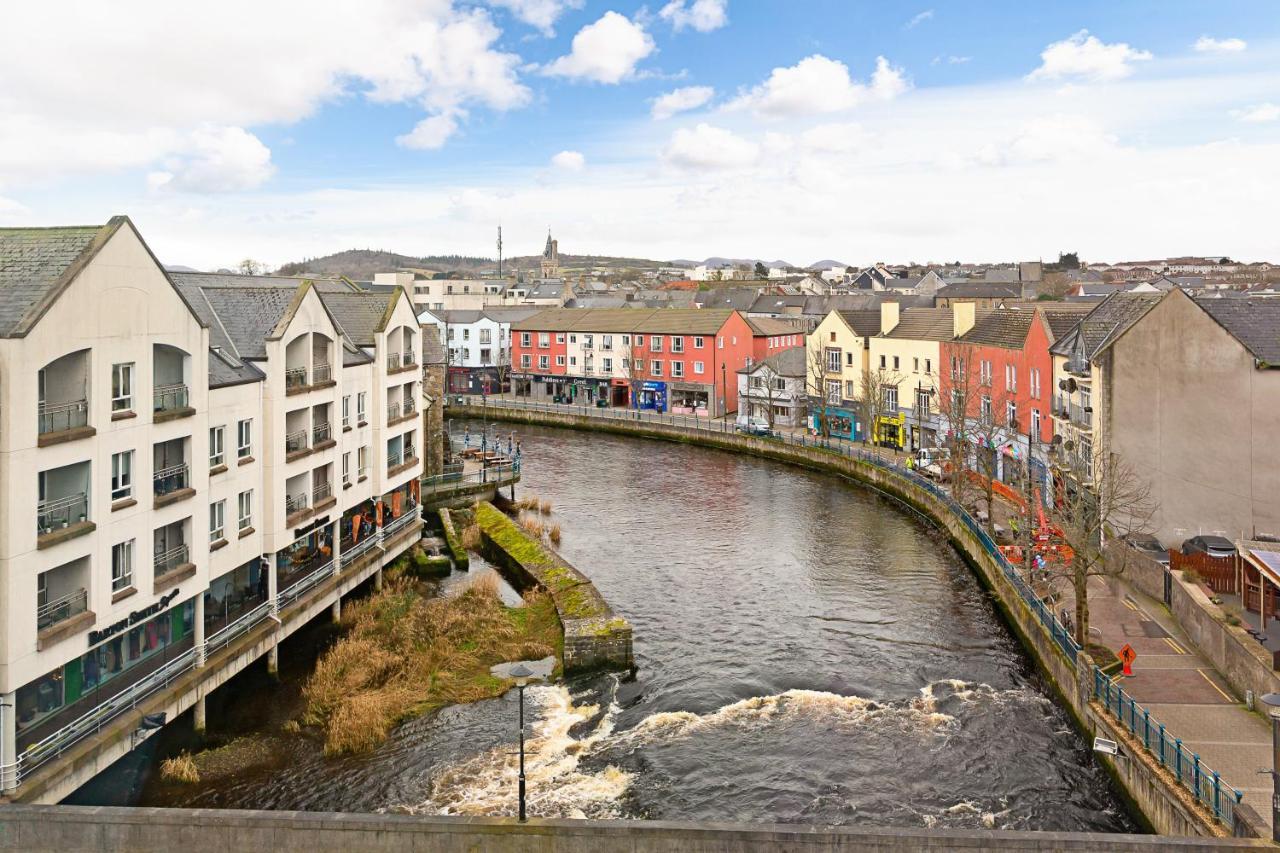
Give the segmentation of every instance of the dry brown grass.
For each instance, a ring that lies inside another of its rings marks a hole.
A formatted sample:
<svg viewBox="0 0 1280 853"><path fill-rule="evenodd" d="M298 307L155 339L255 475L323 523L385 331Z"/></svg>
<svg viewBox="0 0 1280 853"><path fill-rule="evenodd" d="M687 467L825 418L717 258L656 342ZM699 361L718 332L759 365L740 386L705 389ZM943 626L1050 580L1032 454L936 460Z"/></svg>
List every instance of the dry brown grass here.
<svg viewBox="0 0 1280 853"><path fill-rule="evenodd" d="M472 578L468 584L468 588L478 594L499 598L499 583L497 575L493 572L486 572Z"/></svg>
<svg viewBox="0 0 1280 853"><path fill-rule="evenodd" d="M327 755L366 751L380 744L397 723L441 706L499 695L507 685L489 675L488 668L498 662L558 655L562 637L553 606L545 597L532 597L522 609L504 608L498 595L496 578L479 578L458 596L447 599L422 599L407 578L390 579L382 592L346 608L350 631L323 656L303 690L307 703L302 722L322 729Z"/></svg>
<svg viewBox="0 0 1280 853"><path fill-rule="evenodd" d="M189 754L184 752L177 756L166 759L161 763L160 771L163 779L188 783L196 783L200 780L199 773L195 762Z"/></svg>
<svg viewBox="0 0 1280 853"><path fill-rule="evenodd" d="M562 537L561 527L558 523L551 526L548 532L548 535L551 542L556 545L560 544Z"/></svg>
<svg viewBox="0 0 1280 853"><path fill-rule="evenodd" d="M528 516L521 516L518 523L527 534L537 539L541 539L544 534L545 530L543 523L534 517Z"/></svg>
<svg viewBox="0 0 1280 853"><path fill-rule="evenodd" d="M540 501L538 508L541 514L548 515L552 512L552 501L544 499Z"/></svg>
<svg viewBox="0 0 1280 853"><path fill-rule="evenodd" d="M462 547L468 551L477 551L481 544L481 532L479 527L476 523L471 523L462 530L460 537Z"/></svg>

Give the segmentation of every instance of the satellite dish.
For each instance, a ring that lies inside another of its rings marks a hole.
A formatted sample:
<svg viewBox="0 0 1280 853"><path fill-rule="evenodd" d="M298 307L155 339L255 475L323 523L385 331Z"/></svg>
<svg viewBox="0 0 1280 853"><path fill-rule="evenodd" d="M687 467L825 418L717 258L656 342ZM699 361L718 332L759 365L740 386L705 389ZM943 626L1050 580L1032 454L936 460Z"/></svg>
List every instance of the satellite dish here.
<svg viewBox="0 0 1280 853"><path fill-rule="evenodd" d="M1055 434L1051 440L1051 444L1056 446L1062 444L1063 439L1061 434Z"/></svg>
<svg viewBox="0 0 1280 853"><path fill-rule="evenodd" d="M1066 440L1063 446L1066 451L1070 452L1074 450L1074 442L1070 440Z"/></svg>
<svg viewBox="0 0 1280 853"><path fill-rule="evenodd" d="M1075 379L1068 377L1066 380L1067 386L1066 390L1070 393L1074 393L1077 389L1077 384Z"/></svg>

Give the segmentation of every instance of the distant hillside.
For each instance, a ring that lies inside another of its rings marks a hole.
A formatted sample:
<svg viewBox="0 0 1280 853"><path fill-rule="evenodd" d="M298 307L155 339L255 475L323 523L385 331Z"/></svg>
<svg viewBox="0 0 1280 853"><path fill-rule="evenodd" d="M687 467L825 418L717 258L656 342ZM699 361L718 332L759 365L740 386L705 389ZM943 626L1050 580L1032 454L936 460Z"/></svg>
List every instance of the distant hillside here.
<svg viewBox="0 0 1280 853"><path fill-rule="evenodd" d="M394 271L401 268L410 267L465 276L496 269L496 259L469 256L449 255L415 257L382 250L348 250L322 257L284 264L277 270L277 274L293 276L307 274L329 277L345 276L354 280L371 280L376 273ZM667 265L660 261L622 257L561 254L560 261L562 269L584 271L599 267L615 271L630 270L652 270ZM541 256L523 256L504 259L505 271L538 269Z"/></svg>

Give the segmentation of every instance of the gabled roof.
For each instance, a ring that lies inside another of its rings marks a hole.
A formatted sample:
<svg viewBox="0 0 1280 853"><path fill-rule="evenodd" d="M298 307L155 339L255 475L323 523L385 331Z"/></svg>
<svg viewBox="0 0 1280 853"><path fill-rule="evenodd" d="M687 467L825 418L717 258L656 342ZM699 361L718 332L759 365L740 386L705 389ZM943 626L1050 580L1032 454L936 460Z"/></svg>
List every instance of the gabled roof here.
<svg viewBox="0 0 1280 853"><path fill-rule="evenodd" d="M1048 303L1043 305L1039 309L1044 318L1050 334L1051 342L1067 334L1087 315L1096 307L1087 303Z"/></svg>
<svg viewBox="0 0 1280 853"><path fill-rule="evenodd" d="M333 294L322 294L321 299L340 328L351 341L360 347L375 346L377 333L385 330L391 311L394 307L397 296L395 291L391 293L380 292Z"/></svg>
<svg viewBox="0 0 1280 853"><path fill-rule="evenodd" d="M1081 355L1088 361L1109 341L1126 329L1159 300L1160 294L1116 292L1094 306L1092 310L1080 320L1074 329L1061 336L1050 349L1055 355L1070 356L1079 338Z"/></svg>
<svg viewBox="0 0 1280 853"><path fill-rule="evenodd" d="M1225 330L1244 346L1261 366L1280 369L1280 299L1262 297L1258 298L1213 299L1194 299L1195 304L1207 313Z"/></svg>
<svg viewBox="0 0 1280 853"><path fill-rule="evenodd" d="M155 264L158 271L172 284L172 278L156 258L128 217L115 215L105 225L38 228L0 228L0 337L21 337L26 335L39 319L101 249L124 226L128 226ZM180 291L178 295L199 319L199 314Z"/></svg>
<svg viewBox="0 0 1280 853"><path fill-rule="evenodd" d="M806 363L807 353L804 347L797 346L783 350L738 370L738 373L753 374L766 365L777 375L783 377L805 377L807 367Z"/></svg>
<svg viewBox="0 0 1280 853"><path fill-rule="evenodd" d="M879 310L855 310L851 311L839 310L838 314L855 333L863 337L875 336L880 332L881 318Z"/></svg>
<svg viewBox="0 0 1280 853"><path fill-rule="evenodd" d="M949 308L912 308L901 312L898 324L884 337L895 339L939 341L953 340L954 336L953 310Z"/></svg>
<svg viewBox="0 0 1280 853"><path fill-rule="evenodd" d="M938 289L934 295L938 298L992 298L996 299L1011 298L1017 299L1021 297L1022 291L1021 284L1016 282L969 281L948 284Z"/></svg>
<svg viewBox="0 0 1280 853"><path fill-rule="evenodd" d="M191 278L200 274L172 273L171 277L195 308L197 315L211 327L211 345L217 346L224 341L229 345L234 355L241 359L266 359L265 342L281 317L288 311L294 300L295 288L233 287L202 287Z"/></svg>
<svg viewBox="0 0 1280 853"><path fill-rule="evenodd" d="M957 340L968 344L994 346L1009 349L1020 349L1024 346L1031 323L1035 316L1035 311L999 308L977 316L973 328Z"/></svg>
<svg viewBox="0 0 1280 853"><path fill-rule="evenodd" d="M796 325L787 321L766 317L747 317L746 320L756 336L772 336L796 334L800 331Z"/></svg>

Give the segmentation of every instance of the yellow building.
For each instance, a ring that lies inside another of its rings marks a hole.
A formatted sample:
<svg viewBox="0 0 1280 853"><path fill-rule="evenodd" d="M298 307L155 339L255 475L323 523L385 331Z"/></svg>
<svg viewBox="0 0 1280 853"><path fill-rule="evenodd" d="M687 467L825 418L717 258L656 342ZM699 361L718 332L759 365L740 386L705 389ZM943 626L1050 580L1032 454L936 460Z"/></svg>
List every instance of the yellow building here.
<svg viewBox="0 0 1280 853"><path fill-rule="evenodd" d="M825 419L827 435L849 439L860 439L864 437L863 417L858 406L860 383L868 364L870 340L880 332L881 314L877 310L847 311L833 310L827 314L807 339L806 388L811 400L811 428L821 431Z"/></svg>

